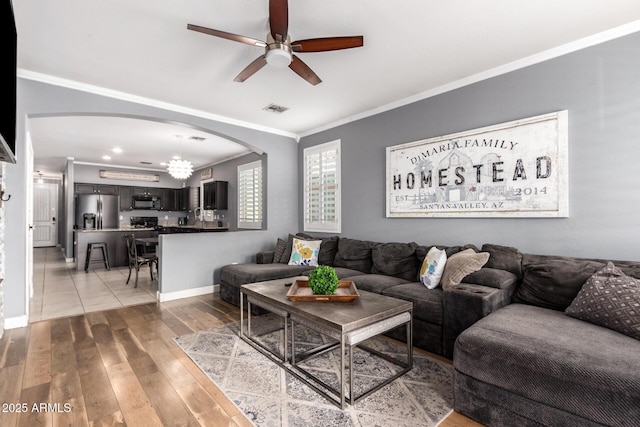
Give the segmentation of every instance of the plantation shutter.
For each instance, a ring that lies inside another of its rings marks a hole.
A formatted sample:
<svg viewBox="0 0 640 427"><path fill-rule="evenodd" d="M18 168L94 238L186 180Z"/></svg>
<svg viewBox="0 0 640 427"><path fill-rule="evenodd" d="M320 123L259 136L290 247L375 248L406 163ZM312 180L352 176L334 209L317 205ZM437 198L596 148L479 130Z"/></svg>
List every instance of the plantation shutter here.
<svg viewBox="0 0 640 427"><path fill-rule="evenodd" d="M246 164L238 167L238 228L262 228L262 208L263 204L262 189L262 165L261 161Z"/></svg>
<svg viewBox="0 0 640 427"><path fill-rule="evenodd" d="M336 141L304 149L304 231L341 232L340 214L340 141Z"/></svg>

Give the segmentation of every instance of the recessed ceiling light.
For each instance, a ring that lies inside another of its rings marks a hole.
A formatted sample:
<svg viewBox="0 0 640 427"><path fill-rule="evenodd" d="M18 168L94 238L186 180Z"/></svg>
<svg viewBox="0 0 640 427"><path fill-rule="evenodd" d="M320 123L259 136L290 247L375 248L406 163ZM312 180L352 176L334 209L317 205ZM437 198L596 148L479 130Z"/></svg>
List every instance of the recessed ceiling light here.
<svg viewBox="0 0 640 427"><path fill-rule="evenodd" d="M101 157L103 158L101 159L107 160L111 160L111 157L107 155L105 155Z"/></svg>
<svg viewBox="0 0 640 427"><path fill-rule="evenodd" d="M117 147L116 147L111 150L115 153L122 153L123 150L121 148Z"/></svg>
<svg viewBox="0 0 640 427"><path fill-rule="evenodd" d="M161 162L160 165L163 166L167 166L167 163L165 162Z"/></svg>
<svg viewBox="0 0 640 427"><path fill-rule="evenodd" d="M178 155L174 155L172 158L175 160L179 160L182 158Z"/></svg>

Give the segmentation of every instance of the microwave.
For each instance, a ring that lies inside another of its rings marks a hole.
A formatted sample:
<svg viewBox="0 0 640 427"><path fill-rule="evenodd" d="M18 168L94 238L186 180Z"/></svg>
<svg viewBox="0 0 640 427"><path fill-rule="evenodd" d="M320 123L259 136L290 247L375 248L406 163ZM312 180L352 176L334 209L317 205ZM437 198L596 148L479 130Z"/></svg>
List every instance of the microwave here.
<svg viewBox="0 0 640 427"><path fill-rule="evenodd" d="M132 204L134 210L142 209L151 210L159 210L161 207L160 198L156 196L144 195L136 195L132 197Z"/></svg>

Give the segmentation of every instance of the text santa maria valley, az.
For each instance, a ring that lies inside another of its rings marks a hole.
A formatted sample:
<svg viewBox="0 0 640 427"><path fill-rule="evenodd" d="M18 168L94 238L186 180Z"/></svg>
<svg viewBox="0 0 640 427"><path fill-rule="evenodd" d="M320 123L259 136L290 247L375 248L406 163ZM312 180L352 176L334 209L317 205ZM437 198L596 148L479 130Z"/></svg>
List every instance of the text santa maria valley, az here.
<svg viewBox="0 0 640 427"><path fill-rule="evenodd" d="M566 216L566 131L560 133L556 114L551 117L544 116L455 135L410 143L387 148L387 216Z"/></svg>

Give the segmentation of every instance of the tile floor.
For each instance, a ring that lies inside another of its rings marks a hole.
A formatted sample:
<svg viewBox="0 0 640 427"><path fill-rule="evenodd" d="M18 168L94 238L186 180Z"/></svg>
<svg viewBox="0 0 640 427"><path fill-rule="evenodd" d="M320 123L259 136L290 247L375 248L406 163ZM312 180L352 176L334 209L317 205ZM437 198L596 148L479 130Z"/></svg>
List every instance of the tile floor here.
<svg viewBox="0 0 640 427"><path fill-rule="evenodd" d="M142 304L156 301L157 282L150 279L148 267L143 267L140 271L138 288L134 288L135 270L128 285L125 284L129 272L128 267L113 268L109 271L99 264L92 265L88 273L81 271L76 271L75 264L65 262L61 249L56 247L34 248L34 261L33 272L34 296L31 300L29 322L76 315L88 312L105 310L125 306Z"/></svg>

